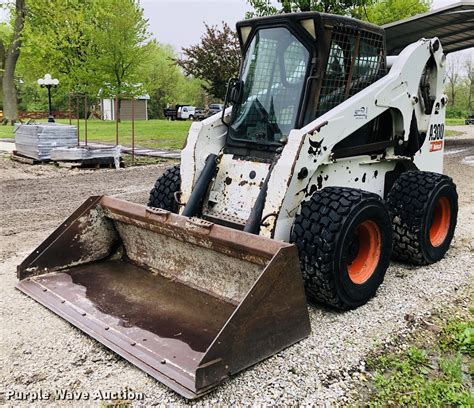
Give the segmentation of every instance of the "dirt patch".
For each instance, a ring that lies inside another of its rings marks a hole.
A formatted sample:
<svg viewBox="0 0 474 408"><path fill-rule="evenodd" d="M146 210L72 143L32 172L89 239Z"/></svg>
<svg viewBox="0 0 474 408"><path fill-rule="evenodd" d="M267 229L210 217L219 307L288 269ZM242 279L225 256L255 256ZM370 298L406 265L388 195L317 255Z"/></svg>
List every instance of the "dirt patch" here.
<svg viewBox="0 0 474 408"><path fill-rule="evenodd" d="M452 126L446 126L446 130L451 130L457 132L459 132L459 135L454 137L460 137L467 138L465 137L474 138L474 125L454 125Z"/></svg>
<svg viewBox="0 0 474 408"><path fill-rule="evenodd" d="M373 406L401 405L414 406L452 406L463 405L459 400L465 400L472 385L472 366L474 359L473 350L474 344L472 336L473 313L472 306L473 287L465 288L455 302L438 307L428 316L422 319L414 319L412 315L405 315L406 324L412 327L412 332L407 336L398 336L369 354L365 371L358 373L358 380L354 381L353 399L367 407L371 401Z"/></svg>
<svg viewBox="0 0 474 408"><path fill-rule="evenodd" d="M37 245L75 209L90 196L107 194L116 196L133 202L146 203L150 189L158 177L170 163L164 163L159 165L127 168L118 170L112 169L91 170L59 168L53 165L30 165L16 162L3 155L0 159L0 180L1 186L0 207L2 211L2 216L0 220L0 262L19 252L27 251Z"/></svg>
<svg viewBox="0 0 474 408"><path fill-rule="evenodd" d="M40 243L90 195L108 194L139 203L146 203L150 189L167 164L112 170L78 170L58 169L52 166L32 166L12 162L4 156L0 158L0 206L2 213L0 220L0 278L2 294L0 298L0 404L6 390L27 391L65 389L91 393L97 390L119 391L125 388L145 394L146 400L133 402L136 406L173 403L185 404L183 399L100 344L15 289L17 264ZM428 315L435 309L448 302L455 302L460 288L472 284L472 265L474 261L474 188L474 168L462 162L474 145L474 138L461 146L447 139L447 151L462 150L445 156L445 171L456 181L459 195L459 220L453 244L445 259L429 267L416 267L393 263L389 269L384 283L373 300L359 309L345 313L338 313L319 307L309 306L312 329L310 337L244 372L198 401L196 405L306 404L310 405L345 404L352 401L350 394L352 377L372 350L394 337L412 330L405 318L407 313L417 319ZM82 407L85 402L79 401L75 404ZM35 405L49 405L46 401Z"/></svg>

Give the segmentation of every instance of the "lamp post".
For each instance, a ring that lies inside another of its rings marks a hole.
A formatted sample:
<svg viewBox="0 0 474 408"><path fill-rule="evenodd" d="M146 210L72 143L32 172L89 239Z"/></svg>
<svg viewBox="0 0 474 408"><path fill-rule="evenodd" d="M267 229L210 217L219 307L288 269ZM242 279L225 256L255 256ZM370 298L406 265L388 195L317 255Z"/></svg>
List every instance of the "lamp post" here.
<svg viewBox="0 0 474 408"><path fill-rule="evenodd" d="M43 88L47 87L48 91L48 99L49 109L48 122L54 123L55 121L52 113L51 94L51 89L52 87L56 88L59 84L59 80L57 79L53 79L51 75L49 74L45 74L44 78L37 79L37 83Z"/></svg>

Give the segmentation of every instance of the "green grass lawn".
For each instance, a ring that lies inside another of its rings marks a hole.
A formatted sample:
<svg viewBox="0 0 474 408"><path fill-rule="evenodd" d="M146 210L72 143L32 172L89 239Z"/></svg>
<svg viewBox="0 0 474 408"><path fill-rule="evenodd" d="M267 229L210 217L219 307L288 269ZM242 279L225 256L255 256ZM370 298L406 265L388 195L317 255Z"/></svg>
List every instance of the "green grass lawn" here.
<svg viewBox="0 0 474 408"><path fill-rule="evenodd" d="M446 125L450 126L459 125L465 125L465 118L446 118Z"/></svg>
<svg viewBox="0 0 474 408"><path fill-rule="evenodd" d="M173 149L181 149L185 141L187 134L192 122L186 121L148 120L148 121L135 121L135 145L142 147ZM88 137L88 141L110 143L115 144L115 122L110 121L92 120L87 121ZM125 146L131 146L132 142L131 134L132 130L131 121L124 121L119 124L119 144ZM13 131L11 126L0 126L0 138L4 138L13 137ZM84 120L81 120L79 124L81 142L83 142L85 137L84 126ZM58 120L57 123L69 124L69 120ZM73 125L77 125L77 121L73 121Z"/></svg>
<svg viewBox="0 0 474 408"><path fill-rule="evenodd" d="M182 149L189 129L191 125L191 121L148 120L148 121L135 121L135 145L141 147L172 149ZM110 121L92 120L88 120L88 141L101 142L115 144L115 122ZM131 137L131 121L124 121L119 124L119 144L126 146L131 146L132 142ZM0 126L0 138L9 138L14 137L12 127L10 126ZM455 119L449 118L445 120L447 125L460 125L464 124L464 119ZM84 129L85 122L82 119L79 124L81 141L84 141L85 134ZM447 131L445 135L450 136L458 133L451 131ZM68 124L69 120L57 120L58 123ZM72 124L77 125L76 120Z"/></svg>
<svg viewBox="0 0 474 408"><path fill-rule="evenodd" d="M416 407L472 407L474 403L474 397L471 391L472 379L474 375L474 322L471 308L470 316L465 316L453 319L441 326L432 325L431 331L427 329L420 329L418 336L406 350L393 353L384 353L369 363L369 368L376 371L373 380L373 392L368 407L395 407L399 406Z"/></svg>

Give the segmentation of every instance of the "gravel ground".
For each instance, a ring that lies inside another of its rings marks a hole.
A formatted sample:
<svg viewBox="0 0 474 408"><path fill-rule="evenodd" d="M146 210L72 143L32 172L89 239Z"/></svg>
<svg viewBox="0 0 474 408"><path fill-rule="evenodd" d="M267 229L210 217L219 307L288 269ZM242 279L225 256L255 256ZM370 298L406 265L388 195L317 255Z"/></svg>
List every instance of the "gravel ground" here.
<svg viewBox="0 0 474 408"><path fill-rule="evenodd" d="M0 403L19 407L19 401L5 401L5 391L53 391L61 389L80 392L119 391L125 388L145 393L145 400L134 405L150 406L164 403L187 404L185 400L29 298L13 288L16 282L15 266L89 195L108 194L145 204L150 186L166 165L113 170L89 171L58 169L51 166L30 166L13 162L0 155L0 207L2 211L0 222L0 311ZM321 405L353 403L356 398L357 381L364 371L366 357L372 351L411 330L408 320L425 318L442 304L453 304L467 286L472 285L472 267L474 259L474 188L474 163L468 158L474 156L474 127L463 127L464 135L455 137L447 142L446 171L457 182L460 204L458 227L452 246L445 259L432 266L420 268L393 263L377 296L366 305L354 311L338 313L318 307L309 307L312 329L310 337L233 378L215 391L193 403L198 406L240 404L302 404ZM98 402L76 402L72 405L82 406L86 405L97 406ZM36 406L48 404L36 402Z"/></svg>

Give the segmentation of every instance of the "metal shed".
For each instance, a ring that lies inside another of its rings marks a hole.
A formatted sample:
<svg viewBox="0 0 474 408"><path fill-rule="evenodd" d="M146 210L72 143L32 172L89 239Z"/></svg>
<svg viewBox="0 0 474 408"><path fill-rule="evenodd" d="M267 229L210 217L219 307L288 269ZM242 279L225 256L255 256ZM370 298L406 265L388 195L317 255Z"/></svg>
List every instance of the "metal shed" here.
<svg viewBox="0 0 474 408"><path fill-rule="evenodd" d="M136 120L148 120L148 100L151 98L147 95L135 97L134 116ZM101 116L102 120L115 120L115 111L116 107L114 98L102 98L100 100ZM132 101L129 99L122 99L120 103L120 118L123 120L132 120Z"/></svg>
<svg viewBox="0 0 474 408"><path fill-rule="evenodd" d="M402 20L384 25L383 28L385 29L388 55L398 55L407 45L423 38L439 37L445 53L449 53L462 50L467 48L474 47L474 1L470 0L462 0L437 9Z"/></svg>

